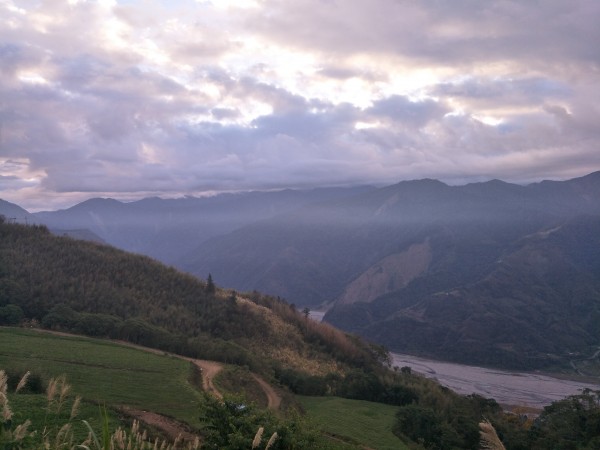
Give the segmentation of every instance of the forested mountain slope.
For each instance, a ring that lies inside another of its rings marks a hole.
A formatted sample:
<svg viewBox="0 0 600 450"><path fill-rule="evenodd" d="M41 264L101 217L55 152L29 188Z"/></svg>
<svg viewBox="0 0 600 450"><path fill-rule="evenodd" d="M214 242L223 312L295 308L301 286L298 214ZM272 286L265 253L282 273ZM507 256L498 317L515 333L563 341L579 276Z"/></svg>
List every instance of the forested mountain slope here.
<svg viewBox="0 0 600 450"><path fill-rule="evenodd" d="M18 323L24 319L33 320L45 327L72 331L94 336L118 338L186 355L247 365L258 371L270 371L281 366L307 374L323 374L332 371L344 371L352 367L366 368L379 365L377 350L328 326L310 323L294 309L275 299L255 293L248 299L233 292L222 291L211 284L169 268L147 257L129 254L108 246L51 235L45 227L0 223L0 323Z"/></svg>
<svg viewBox="0 0 600 450"><path fill-rule="evenodd" d="M337 304L326 316L329 321L339 327L359 333L396 350L464 362L524 369L568 365L571 360L584 359L594 354L600 340L600 216L579 216L557 227L526 236L501 253L495 261L482 264L481 271L470 270L473 279L458 282L456 277L432 267L429 272L402 289L382 295L369 303Z"/></svg>

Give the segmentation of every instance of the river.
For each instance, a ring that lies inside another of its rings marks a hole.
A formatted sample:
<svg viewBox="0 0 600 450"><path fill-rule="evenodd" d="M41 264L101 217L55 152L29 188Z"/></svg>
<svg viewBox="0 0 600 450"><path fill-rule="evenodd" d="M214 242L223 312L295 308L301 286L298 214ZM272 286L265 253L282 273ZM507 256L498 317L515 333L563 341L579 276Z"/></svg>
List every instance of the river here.
<svg viewBox="0 0 600 450"><path fill-rule="evenodd" d="M507 371L431 360L407 355L392 353L393 366L403 367L409 366L413 371L438 380L439 383L450 388L456 392L465 395L475 393L495 400L502 405L523 406L540 409L557 400L579 393L585 388L600 390L600 384L591 384L565 379L560 379L536 373Z"/></svg>
<svg viewBox="0 0 600 450"><path fill-rule="evenodd" d="M559 379L546 375L535 373L508 371L445 362L421 358L403 354L391 353L393 366L403 367L408 365L415 372L437 380L441 384L452 389L457 393L466 395L474 393L488 398L492 398L502 405L519 406L541 409L554 401L579 393L586 388L600 390L600 384L591 384L565 379ZM321 321L325 313L320 311L310 311L310 317L317 321Z"/></svg>

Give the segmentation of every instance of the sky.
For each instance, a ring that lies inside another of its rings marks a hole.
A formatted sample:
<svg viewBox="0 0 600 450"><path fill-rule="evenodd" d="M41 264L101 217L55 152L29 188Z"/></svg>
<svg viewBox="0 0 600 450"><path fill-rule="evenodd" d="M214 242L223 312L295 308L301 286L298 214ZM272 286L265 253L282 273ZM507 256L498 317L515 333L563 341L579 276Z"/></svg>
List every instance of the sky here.
<svg viewBox="0 0 600 450"><path fill-rule="evenodd" d="M436 178L453 185L496 178L517 183L578 177L600 169L600 1L594 0L117 0L0 0L0 197L32 211L63 208L95 196L130 200L155 195L169 197L231 191L367 184L383 185L411 179Z"/></svg>

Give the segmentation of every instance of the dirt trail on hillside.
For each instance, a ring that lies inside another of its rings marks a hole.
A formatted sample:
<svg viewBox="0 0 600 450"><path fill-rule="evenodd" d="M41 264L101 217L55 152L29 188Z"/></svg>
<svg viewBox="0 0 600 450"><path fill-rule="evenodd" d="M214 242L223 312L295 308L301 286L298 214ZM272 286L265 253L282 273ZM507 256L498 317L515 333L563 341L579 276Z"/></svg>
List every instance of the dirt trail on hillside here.
<svg viewBox="0 0 600 450"><path fill-rule="evenodd" d="M201 369L202 375L202 382L203 388L206 392L210 393L219 399L223 400L223 395L215 386L213 382L214 379L217 375L223 368L221 364L213 361L192 359L184 358L192 362Z"/></svg>
<svg viewBox="0 0 600 450"><path fill-rule="evenodd" d="M276 392L271 385L264 380L256 374L252 373L253 378L258 382L267 397L268 402L268 408L274 410L279 410L281 402L281 398Z"/></svg>

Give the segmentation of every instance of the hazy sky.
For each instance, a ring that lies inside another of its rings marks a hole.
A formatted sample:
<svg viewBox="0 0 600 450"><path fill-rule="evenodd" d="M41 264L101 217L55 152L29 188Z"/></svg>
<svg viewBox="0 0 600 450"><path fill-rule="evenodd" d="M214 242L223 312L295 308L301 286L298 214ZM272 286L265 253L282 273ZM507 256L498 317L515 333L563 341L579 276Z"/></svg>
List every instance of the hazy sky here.
<svg viewBox="0 0 600 450"><path fill-rule="evenodd" d="M171 196L212 191L375 183L379 184L426 177L457 183L495 178L517 182L576 177L600 169L600 0L163 0L0 0L0 197L32 210L60 208L97 195L128 199L151 195Z"/></svg>

